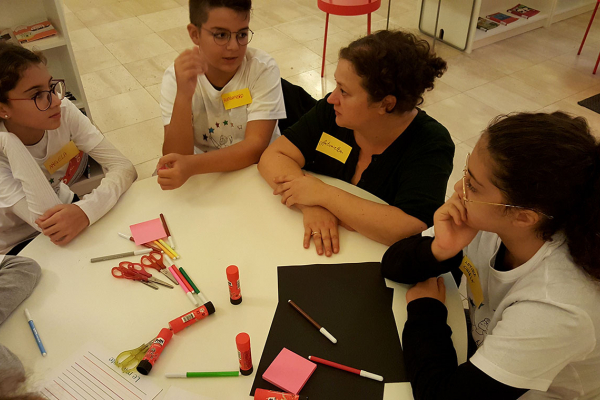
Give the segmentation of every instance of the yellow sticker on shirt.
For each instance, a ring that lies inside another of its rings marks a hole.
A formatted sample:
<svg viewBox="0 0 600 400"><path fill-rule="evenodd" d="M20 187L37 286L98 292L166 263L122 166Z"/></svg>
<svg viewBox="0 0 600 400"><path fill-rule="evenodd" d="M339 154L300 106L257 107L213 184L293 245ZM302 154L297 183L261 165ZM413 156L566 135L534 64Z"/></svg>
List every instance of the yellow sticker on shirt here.
<svg viewBox="0 0 600 400"><path fill-rule="evenodd" d="M478 273L476 268L468 257L465 255L463 259L459 268L467 278L467 282L471 290L473 296L473 300L477 308L482 304L483 300L483 295Z"/></svg>
<svg viewBox="0 0 600 400"><path fill-rule="evenodd" d="M346 161L351 152L352 147L338 139L324 132L323 132L321 137L317 145L316 150L333 158L345 164Z"/></svg>
<svg viewBox="0 0 600 400"><path fill-rule="evenodd" d="M73 141L71 141L68 143L55 154L49 157L44 163L45 168L47 169L50 174L52 174L62 167L68 163L71 159L79 154L79 150Z"/></svg>
<svg viewBox="0 0 600 400"><path fill-rule="evenodd" d="M245 88L237 91L227 93L222 95L222 99L225 109L228 110L242 106L252 103L252 98L249 89Z"/></svg>

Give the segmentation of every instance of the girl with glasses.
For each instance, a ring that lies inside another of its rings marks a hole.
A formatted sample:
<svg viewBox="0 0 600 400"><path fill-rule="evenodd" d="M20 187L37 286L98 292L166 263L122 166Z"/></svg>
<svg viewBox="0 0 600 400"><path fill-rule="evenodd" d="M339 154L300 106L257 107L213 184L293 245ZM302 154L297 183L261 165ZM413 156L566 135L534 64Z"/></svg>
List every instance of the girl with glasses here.
<svg viewBox="0 0 600 400"><path fill-rule="evenodd" d="M600 147L583 118L556 113L521 113L497 118L483 133L466 163L463 180L456 182L454 195L434 214L434 227L420 235L403 240L390 247L382 261L383 275L401 283L418 283L407 292L408 318L403 333L404 356L415 399L598 399L600 395L600 179ZM436 276L460 267L471 276L479 276L468 284L469 318L471 322L469 361L458 366L449 328L446 323L445 288L442 279Z"/></svg>
<svg viewBox="0 0 600 400"><path fill-rule="evenodd" d="M161 105L164 128L163 156L158 162L158 182L164 190L179 188L191 175L238 170L258 162L263 151L279 134L277 120L286 117L279 69L274 59L263 51L247 47L253 36L250 26L251 0L189 0L190 23L187 28L194 47L181 53L164 74L161 91Z"/></svg>
<svg viewBox="0 0 600 400"><path fill-rule="evenodd" d="M137 177L136 172L132 165L69 100L65 99L66 89L64 81L54 79L49 73L43 56L18 46L0 43L0 254L16 254L40 232L49 237L52 242L58 245L66 245L87 227L106 214ZM103 166L106 174L98 188L80 200L69 188L68 184L74 183L71 178L78 167L87 165L87 158L88 154Z"/></svg>

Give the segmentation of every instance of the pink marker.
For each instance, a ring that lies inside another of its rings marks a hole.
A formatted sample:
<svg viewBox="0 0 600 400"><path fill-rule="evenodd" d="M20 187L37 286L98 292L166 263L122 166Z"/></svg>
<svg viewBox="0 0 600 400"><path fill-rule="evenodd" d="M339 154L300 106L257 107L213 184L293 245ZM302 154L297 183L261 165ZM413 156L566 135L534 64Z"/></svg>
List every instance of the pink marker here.
<svg viewBox="0 0 600 400"><path fill-rule="evenodd" d="M193 298L192 292L190 292L188 288L181 279L178 274L175 266L171 264L168 268L168 269L177 281L179 285L186 294L190 300L195 306L199 305L194 297Z"/></svg>

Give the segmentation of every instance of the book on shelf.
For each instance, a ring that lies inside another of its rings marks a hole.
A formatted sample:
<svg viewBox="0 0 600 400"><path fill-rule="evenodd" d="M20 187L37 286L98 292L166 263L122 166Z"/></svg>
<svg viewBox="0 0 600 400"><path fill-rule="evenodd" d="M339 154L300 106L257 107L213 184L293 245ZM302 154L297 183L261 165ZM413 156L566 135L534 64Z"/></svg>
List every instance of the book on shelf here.
<svg viewBox="0 0 600 400"><path fill-rule="evenodd" d="M486 18L503 25L507 25L519 20L519 18L512 17L509 15L504 14L500 13L494 13L496 14L485 15Z"/></svg>
<svg viewBox="0 0 600 400"><path fill-rule="evenodd" d="M20 45L19 41L18 41L13 32L12 29L4 29L0 28L0 43L5 43L3 42L11 43L16 45Z"/></svg>
<svg viewBox="0 0 600 400"><path fill-rule="evenodd" d="M540 12L540 11L522 4L519 4L507 10L507 12L508 12L519 17L527 19L536 15Z"/></svg>
<svg viewBox="0 0 600 400"><path fill-rule="evenodd" d="M493 21L485 19L485 18L480 17L478 18L477 29L484 31L485 32L486 32L491 29L493 29L499 26L499 24Z"/></svg>
<svg viewBox="0 0 600 400"><path fill-rule="evenodd" d="M51 23L48 21L44 21L42 22L27 26L19 26L14 29L14 34L20 43L27 43L57 35L58 33Z"/></svg>

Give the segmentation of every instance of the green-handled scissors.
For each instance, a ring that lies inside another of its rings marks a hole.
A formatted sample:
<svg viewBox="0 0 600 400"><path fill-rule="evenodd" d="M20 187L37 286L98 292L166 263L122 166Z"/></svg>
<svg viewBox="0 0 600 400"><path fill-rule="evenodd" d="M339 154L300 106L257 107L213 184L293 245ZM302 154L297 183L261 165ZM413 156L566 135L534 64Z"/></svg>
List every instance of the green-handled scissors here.
<svg viewBox="0 0 600 400"><path fill-rule="evenodd" d="M135 369L139 363L144 357L150 346L153 343L154 339L153 339L147 343L142 345L135 349L129 350L124 351L117 356L115 360L115 366L120 367L123 372L128 372Z"/></svg>

